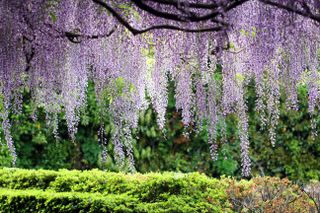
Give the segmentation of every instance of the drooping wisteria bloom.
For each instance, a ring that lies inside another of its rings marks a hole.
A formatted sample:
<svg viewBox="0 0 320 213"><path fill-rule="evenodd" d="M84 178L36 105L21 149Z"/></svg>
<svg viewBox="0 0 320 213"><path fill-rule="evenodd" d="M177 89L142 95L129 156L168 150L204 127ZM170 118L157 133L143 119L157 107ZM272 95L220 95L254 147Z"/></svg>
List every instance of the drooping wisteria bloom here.
<svg viewBox="0 0 320 213"><path fill-rule="evenodd" d="M2 131L14 161L16 157L14 145L10 132L9 114L21 112L22 96L21 92L25 88L31 91L32 99L36 106L44 107L48 125L53 127L54 134L57 138L58 114L64 111L70 136L75 141L80 115L80 109L85 105L88 82L94 82L98 106L102 117L108 115L114 126L111 139L114 146L115 159L120 166L129 165L130 170L134 171L134 162L132 129L137 128L139 113L151 105L157 114L157 122L161 130L167 125L165 119L168 100L168 80L172 78L175 82L176 109L181 111L183 124L187 126L195 126L199 129L204 125L208 126L208 139L212 158L217 159L218 148L222 143L218 143L218 129L221 129L222 140L225 144L225 119L230 113L238 116L238 124L242 164L242 175L250 176L250 166L247 105L246 104L246 88L249 82L254 82L256 94L256 112L260 114L261 126L268 129L271 143L276 144L276 129L279 118L280 91L285 91L287 109L298 110L297 85L305 85L308 90L309 111L312 119L319 109L319 92L320 0L221 0L217 1L201 0L181 0L175 1L137 0L72 0L51 1L43 0L0 0L0 116ZM103 124L99 132L100 144L106 146ZM222 65L222 73L217 73L216 64ZM316 123L312 120L311 125L316 134ZM103 158L106 158L106 147L104 147ZM32 118L36 119L36 112Z"/></svg>

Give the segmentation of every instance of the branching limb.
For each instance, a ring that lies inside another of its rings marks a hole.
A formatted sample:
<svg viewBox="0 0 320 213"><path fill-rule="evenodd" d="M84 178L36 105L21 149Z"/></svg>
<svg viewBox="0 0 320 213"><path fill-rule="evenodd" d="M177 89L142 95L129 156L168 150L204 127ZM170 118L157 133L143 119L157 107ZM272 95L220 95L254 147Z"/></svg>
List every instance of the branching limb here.
<svg viewBox="0 0 320 213"><path fill-rule="evenodd" d="M195 22L206 21L216 17L221 12L218 10L216 10L212 12L205 15L199 16L193 13L191 13L188 16L175 14L165 12L158 10L155 9L148 5L143 2L143 0L132 0L135 5L139 8L155 16L166 19L182 22Z"/></svg>
<svg viewBox="0 0 320 213"><path fill-rule="evenodd" d="M75 43L80 43L84 40L91 39L96 39L110 37L116 30L117 26L115 25L110 31L105 34L95 35L90 35L82 34L77 32L63 31L58 29L51 24L47 23L45 25L51 30L55 30L53 31L57 34L53 34L51 35L59 38L63 38L66 37L70 42ZM44 32L42 33L46 33L48 32Z"/></svg>
<svg viewBox="0 0 320 213"><path fill-rule="evenodd" d="M188 5L190 8L203 9L214 9L221 6L221 3L218 3L215 2L211 3L206 3L208 4L202 3L188 3ZM176 6L179 4L178 0L144 0L147 1L157 3L164 5L169 5ZM180 3L182 2L181 0Z"/></svg>
<svg viewBox="0 0 320 213"><path fill-rule="evenodd" d="M292 12L299 15L303 16L307 18L309 18L319 23L320 23L320 14L316 14L312 13L310 8L307 4L303 4L302 7L305 9L303 10L302 10L292 5L286 4L284 4L278 3L282 1L277 2L270 0L259 0L262 2L268 5L274 6L280 9L283 9L287 11Z"/></svg>
<svg viewBox="0 0 320 213"><path fill-rule="evenodd" d="M115 31L117 27L118 26L114 26L108 33L99 35L87 35L78 33L68 32L64 32L64 36L66 36L70 42L71 41L73 43L81 43L83 39L96 39L110 37Z"/></svg>
<svg viewBox="0 0 320 213"><path fill-rule="evenodd" d="M134 35L142 34L153 30L160 29L164 29L180 31L187 32L197 33L210 32L219 31L223 29L223 27L219 26L210 27L197 29L185 28L173 25L166 24L160 25L156 25L143 29L138 29L130 25L128 21L123 18L112 6L105 2L101 0L93 0L93 2L103 7L109 11L119 22L121 24L126 28Z"/></svg>

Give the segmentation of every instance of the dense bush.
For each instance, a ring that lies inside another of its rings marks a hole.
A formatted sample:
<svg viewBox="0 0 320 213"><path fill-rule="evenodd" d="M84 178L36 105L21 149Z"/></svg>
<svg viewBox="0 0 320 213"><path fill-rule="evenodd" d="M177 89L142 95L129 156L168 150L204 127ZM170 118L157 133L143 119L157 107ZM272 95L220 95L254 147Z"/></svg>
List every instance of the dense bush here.
<svg viewBox="0 0 320 213"><path fill-rule="evenodd" d="M66 211L78 212L81 210L85 212L94 212L98 209L104 209L100 212L112 212L116 211L125 212L226 212L231 212L231 206L227 198L226 189L227 185L216 179L211 179L203 175L196 173L185 174L165 173L164 174L152 173L144 175L138 174L127 175L122 173L109 173L96 170L90 171L70 171L64 170L58 171L6 169L0 170L0 187L4 188L0 192L0 210L5 211L14 211L18 209L26 209L26 212L35 211L41 211L45 212L51 211L68 212Z"/></svg>
<svg viewBox="0 0 320 213"><path fill-rule="evenodd" d="M105 195L90 193L79 193L71 192L60 193L47 191L35 190L16 190L0 189L0 211L3 212L41 212L45 213L50 212L116 212L133 212L132 208L137 200L132 197L124 195Z"/></svg>
<svg viewBox="0 0 320 213"><path fill-rule="evenodd" d="M0 169L0 212L7 212L315 212L316 207L311 197L296 185L286 179L272 178L256 178L238 181L228 178L214 179L198 173L168 173L130 174L107 172L97 170L85 171L74 171L62 170L58 171L36 170L6 169ZM309 193L312 187L319 183L313 183L313 185L305 188Z"/></svg>
<svg viewBox="0 0 320 213"><path fill-rule="evenodd" d="M229 199L232 204L233 208L238 212L298 212L316 212L316 207L308 195L304 193L299 186L294 184L287 179L282 179L271 177L267 177L263 178L259 177L255 178L248 182L247 181L237 182L233 180L231 181L227 191Z"/></svg>

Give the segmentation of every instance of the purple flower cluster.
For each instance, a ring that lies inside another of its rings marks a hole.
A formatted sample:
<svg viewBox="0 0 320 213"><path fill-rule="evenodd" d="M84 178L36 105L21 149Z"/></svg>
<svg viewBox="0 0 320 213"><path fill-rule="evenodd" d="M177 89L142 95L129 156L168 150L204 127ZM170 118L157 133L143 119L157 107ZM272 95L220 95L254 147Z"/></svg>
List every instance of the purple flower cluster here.
<svg viewBox="0 0 320 213"><path fill-rule="evenodd" d="M157 123L162 130L165 126L165 118L168 101L168 75L175 81L176 108L182 112L182 120L185 126L198 126L207 125L212 158L216 160L219 144L217 138L219 128L222 135L225 130L225 115L236 114L239 119L239 136L241 143L242 171L244 176L250 175L248 124L247 108L245 96L248 83L254 80L257 97L255 110L260 114L261 126L268 128L272 145L276 144L276 128L279 117L280 90L286 91L287 99L287 108L298 110L297 85L305 85L308 89L309 111L312 116L319 110L319 59L320 37L319 17L320 1L267 0L197 1L193 0L163 1L152 0L146 1L136 1L122 0L116 1L84 0L62 1L28 0L22 1L0 0L0 98L2 129L10 151L16 159L15 150L10 132L9 112L20 113L22 98L21 89L30 89L35 106L43 107L47 114L48 124L52 125L57 138L57 113L65 112L69 135L75 140L82 107L86 106L86 93L89 80L94 82L97 100L102 116L109 114L113 122L112 139L115 151L115 158L119 165L129 165L130 170L134 172L133 140L131 130L137 127L139 114L151 104L157 113ZM222 64L222 74L217 73L216 64ZM100 131L102 145L106 143L101 129Z"/></svg>

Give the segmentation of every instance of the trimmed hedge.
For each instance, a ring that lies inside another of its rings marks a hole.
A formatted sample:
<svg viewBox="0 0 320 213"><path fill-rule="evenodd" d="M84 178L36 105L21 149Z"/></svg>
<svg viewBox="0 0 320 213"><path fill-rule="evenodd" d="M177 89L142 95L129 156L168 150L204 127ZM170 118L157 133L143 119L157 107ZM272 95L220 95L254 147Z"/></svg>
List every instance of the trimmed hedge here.
<svg viewBox="0 0 320 213"><path fill-rule="evenodd" d="M217 179L212 179L197 173L182 174L176 173L164 173L135 174L113 173L95 170L87 171L71 171L63 170L57 171L35 170L11 169L2 169L0 172L0 187L3 188L0 192L0 211L8 211L15 212L18 208L20 212L51 212L79 212L80 210L86 212L149 212L232 212L231 205L228 199L226 191L227 187L227 182L222 182ZM123 207L117 210L116 200ZM90 197L91 202L87 202Z"/></svg>
<svg viewBox="0 0 320 213"><path fill-rule="evenodd" d="M59 192L35 190L22 190L0 189L0 208L1 212L45 212L43 213L52 212L57 212L61 213L66 212L133 212L133 206L138 200L126 195L104 195L92 193Z"/></svg>
<svg viewBox="0 0 320 213"><path fill-rule="evenodd" d="M262 178L254 178L249 181L245 180L238 181L228 178L214 179L198 173L183 174L179 173L168 173L130 174L105 172L96 170L86 171L73 171L63 170L57 171L10 169L0 169L0 212L189 212L315 212L316 207L310 198L299 187L288 180L270 177Z"/></svg>

